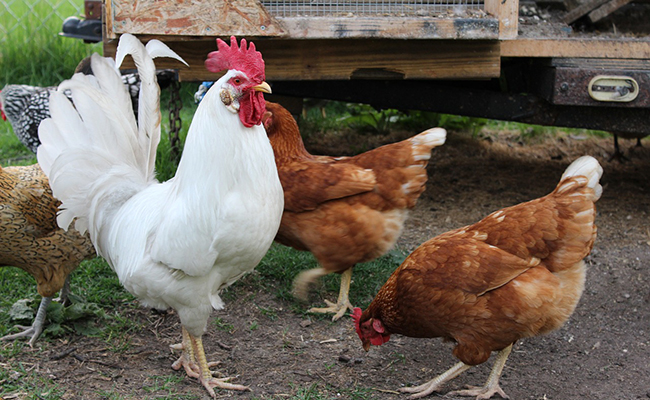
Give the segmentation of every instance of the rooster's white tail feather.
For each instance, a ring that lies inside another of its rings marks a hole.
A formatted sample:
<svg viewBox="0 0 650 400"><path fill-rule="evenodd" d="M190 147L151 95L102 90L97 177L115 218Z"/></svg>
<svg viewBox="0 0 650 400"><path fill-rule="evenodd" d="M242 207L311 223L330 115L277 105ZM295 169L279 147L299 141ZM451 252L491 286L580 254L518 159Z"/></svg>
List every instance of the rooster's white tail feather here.
<svg viewBox="0 0 650 400"><path fill-rule="evenodd" d="M146 47L134 36L127 34L121 36L120 41L117 48L115 62L118 67L122 64L126 55L131 55L138 71L141 82L139 97L139 105L138 120L140 147L148 150L144 154L148 157L146 162L148 175L153 176L154 172L156 150L160 140L160 119L159 98L160 90L157 82L153 58L160 57L167 57L176 59L188 65L182 58L163 43L155 39L149 41ZM153 130L146 129L152 126L158 126Z"/></svg>
<svg viewBox="0 0 650 400"><path fill-rule="evenodd" d="M39 135L42 143L37 154L39 162L49 178L54 194L62 203L58 219L59 226L67 229L72 220L76 218L76 228L81 231L90 230L92 242L96 244L98 236L108 216L134 194L155 181L154 174L155 154L160 135L159 89L156 82L155 66L145 47L132 35L126 34L121 37L118 51L121 61L127 53L133 55L142 83L139 107L139 124L136 125L129 96L113 60L94 55L90 59L94 76L77 74L59 86L59 91L50 97L51 119L45 120L39 128ZM169 55L173 53L173 58L180 58L161 43L152 45L155 55ZM62 93L66 88L72 92L73 106Z"/></svg>

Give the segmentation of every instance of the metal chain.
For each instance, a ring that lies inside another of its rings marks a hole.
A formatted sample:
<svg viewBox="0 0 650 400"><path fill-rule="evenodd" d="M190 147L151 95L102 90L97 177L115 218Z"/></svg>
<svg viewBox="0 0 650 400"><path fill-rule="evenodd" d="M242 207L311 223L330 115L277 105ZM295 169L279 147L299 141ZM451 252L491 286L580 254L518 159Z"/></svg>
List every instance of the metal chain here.
<svg viewBox="0 0 650 400"><path fill-rule="evenodd" d="M172 79L170 86L169 115L169 128L168 137L169 139L171 152L170 153L172 160L178 162L180 159L180 142L179 135L182 123L179 113L182 108L182 102L180 96L180 84L178 80Z"/></svg>

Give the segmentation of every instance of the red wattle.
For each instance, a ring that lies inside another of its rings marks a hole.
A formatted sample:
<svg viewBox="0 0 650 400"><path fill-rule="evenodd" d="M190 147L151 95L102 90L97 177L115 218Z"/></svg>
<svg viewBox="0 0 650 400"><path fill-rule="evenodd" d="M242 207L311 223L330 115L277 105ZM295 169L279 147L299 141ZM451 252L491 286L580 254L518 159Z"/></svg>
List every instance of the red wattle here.
<svg viewBox="0 0 650 400"><path fill-rule="evenodd" d="M249 127L249 128L255 125L259 125L262 121L263 116L266 111L265 100L262 92L254 91L252 90L240 99L240 108L239 113L240 119L244 126Z"/></svg>

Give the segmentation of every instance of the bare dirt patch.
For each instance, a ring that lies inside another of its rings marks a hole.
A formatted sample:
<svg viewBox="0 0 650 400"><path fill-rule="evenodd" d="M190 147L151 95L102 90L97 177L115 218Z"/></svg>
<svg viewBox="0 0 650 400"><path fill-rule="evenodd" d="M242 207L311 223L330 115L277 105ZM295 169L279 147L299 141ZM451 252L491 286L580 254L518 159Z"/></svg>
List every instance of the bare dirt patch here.
<svg viewBox="0 0 650 400"><path fill-rule="evenodd" d="M592 253L587 259L589 267L586 289L577 310L564 327L549 335L518 342L505 368L501 386L512 399L650 399L650 149L636 149L629 163L607 162L613 148L612 139L576 139L568 135L523 145L515 134L488 132L486 138L474 139L451 133L446 145L434 150L427 189L407 223L399 246L411 250L432 236L476 221L495 210L550 193L569 162L583 154L595 155L604 167L604 194L598 203L598 238ZM217 329L212 321L204 340L209 360L221 360L220 371L251 387L252 393L219 392L218 396L251 399L287 398L313 387L313 391L328 399L345 398L396 399L406 397L393 392L404 384L420 384L457 362L451 354L452 345L435 339L426 340L393 336L388 343L365 354L348 318L335 323L294 312L290 303L276 299L275 294L257 291L243 281L224 311L213 314L226 324L225 330ZM41 342L4 363L25 363L46 377L50 377L65 390L64 399L109 399L108 393L139 399L153 395L150 388L166 384L159 378L177 374L179 380L170 385L170 397L209 398L195 380L169 368L175 359L167 346L180 340L180 326L176 315L135 308L120 311L146 327L131 337L131 345L126 352L113 352L108 344L93 338L71 335L59 340ZM467 384L483 384L491 366L491 360L451 382L448 389L458 389ZM314 152L327 153L317 143L313 143ZM624 149L633 146L633 141L622 140Z"/></svg>

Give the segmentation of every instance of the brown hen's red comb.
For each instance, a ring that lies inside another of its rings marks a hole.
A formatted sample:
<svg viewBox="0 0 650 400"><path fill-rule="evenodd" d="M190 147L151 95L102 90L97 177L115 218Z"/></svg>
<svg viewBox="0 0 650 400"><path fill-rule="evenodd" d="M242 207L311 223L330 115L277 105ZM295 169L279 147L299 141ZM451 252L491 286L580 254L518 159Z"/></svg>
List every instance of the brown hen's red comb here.
<svg viewBox="0 0 650 400"><path fill-rule="evenodd" d="M265 80L265 66L264 61L260 52L256 50L254 43L251 42L248 47L246 39L241 39L241 46L238 46L236 37L231 35L231 44L229 45L220 39L216 39L218 50L210 53L205 63L206 68L210 71L216 73L225 70L235 69L245 73L250 78L261 82Z"/></svg>

